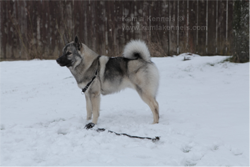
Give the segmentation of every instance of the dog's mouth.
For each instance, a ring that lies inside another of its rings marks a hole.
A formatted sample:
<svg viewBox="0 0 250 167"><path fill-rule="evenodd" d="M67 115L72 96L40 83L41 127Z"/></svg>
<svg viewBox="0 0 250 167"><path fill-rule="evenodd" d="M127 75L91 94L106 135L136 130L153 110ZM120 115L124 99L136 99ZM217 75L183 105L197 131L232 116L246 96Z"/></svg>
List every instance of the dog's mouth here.
<svg viewBox="0 0 250 167"><path fill-rule="evenodd" d="M61 67L65 67L65 66L69 67L72 66L71 63L67 63L63 64L58 63Z"/></svg>
<svg viewBox="0 0 250 167"><path fill-rule="evenodd" d="M66 59L67 60L64 60L59 58L56 60L58 64L62 67L67 66L68 67L72 66L72 62L71 61Z"/></svg>

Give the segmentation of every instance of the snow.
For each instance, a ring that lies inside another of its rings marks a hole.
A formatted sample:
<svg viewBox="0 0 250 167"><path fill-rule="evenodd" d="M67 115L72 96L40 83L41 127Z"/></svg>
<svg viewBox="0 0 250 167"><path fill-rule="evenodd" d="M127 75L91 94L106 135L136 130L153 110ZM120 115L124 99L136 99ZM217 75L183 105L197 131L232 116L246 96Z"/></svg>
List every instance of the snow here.
<svg viewBox="0 0 250 167"><path fill-rule="evenodd" d="M160 124L151 124L154 119L149 108L131 88L116 94L102 96L100 116L97 126L120 133L127 133L131 135L150 137L161 136L160 141L155 143L149 140L134 139L105 132L97 132L93 130L85 130L86 118L86 109L85 99L68 69L62 68L53 60L11 61L0 62L1 74L1 131L1 165L12 165L19 166L30 165L49 166L75 165L130 166L134 165L147 166L169 165L174 166L216 166L249 165L249 63L239 64L224 62L225 56L202 57L198 55L191 55L183 54L178 56L163 58L152 58L160 72L160 86L157 98L160 108ZM184 57L190 57L191 60L183 61Z"/></svg>

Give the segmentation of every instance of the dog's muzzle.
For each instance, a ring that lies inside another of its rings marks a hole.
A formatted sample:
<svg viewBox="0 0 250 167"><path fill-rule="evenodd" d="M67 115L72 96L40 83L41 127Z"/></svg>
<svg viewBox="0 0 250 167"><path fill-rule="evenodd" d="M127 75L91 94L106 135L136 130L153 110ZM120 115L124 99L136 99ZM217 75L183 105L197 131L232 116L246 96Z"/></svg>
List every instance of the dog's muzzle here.
<svg viewBox="0 0 250 167"><path fill-rule="evenodd" d="M61 66L65 66L70 67L72 64L72 62L66 58L59 57L56 61L57 61L57 63Z"/></svg>

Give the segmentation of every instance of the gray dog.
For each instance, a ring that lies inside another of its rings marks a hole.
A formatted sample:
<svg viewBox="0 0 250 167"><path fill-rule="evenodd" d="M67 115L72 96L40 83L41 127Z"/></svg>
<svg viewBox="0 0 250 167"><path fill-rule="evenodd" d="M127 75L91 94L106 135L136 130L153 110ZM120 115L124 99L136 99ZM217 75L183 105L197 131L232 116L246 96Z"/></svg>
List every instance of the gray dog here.
<svg viewBox="0 0 250 167"><path fill-rule="evenodd" d="M156 100L156 96L159 84L159 73L157 67L151 60L149 51L145 43L139 40L133 40L126 45L123 53L123 57L118 57L110 58L103 55L99 55L89 48L84 44L79 42L77 35L74 41L67 43L63 49L62 55L57 59L57 63L61 66L67 66L76 80L79 88L85 93L87 114L87 120L90 120L93 114L92 122L96 124L98 120L100 107L100 94L105 95L117 92L128 87L136 90L144 102L148 104L153 114L154 119L153 123L159 123L159 108L158 103Z"/></svg>

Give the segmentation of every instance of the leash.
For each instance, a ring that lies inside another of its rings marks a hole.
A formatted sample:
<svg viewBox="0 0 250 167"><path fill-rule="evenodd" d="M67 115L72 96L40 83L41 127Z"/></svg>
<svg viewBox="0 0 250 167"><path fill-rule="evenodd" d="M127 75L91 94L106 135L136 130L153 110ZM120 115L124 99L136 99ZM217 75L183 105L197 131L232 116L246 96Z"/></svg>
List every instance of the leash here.
<svg viewBox="0 0 250 167"><path fill-rule="evenodd" d="M113 133L119 136L124 135L122 136L126 136L132 138L143 139L147 139L153 141L151 142L156 142L160 140L160 137L158 136L154 137L156 138L145 137L135 136L129 135L125 133L117 133L113 131L108 130L109 133ZM90 123L86 125L85 124L85 129L92 129L95 125L94 123ZM97 128L99 129L94 129L98 132L103 132L107 130L103 128Z"/></svg>

